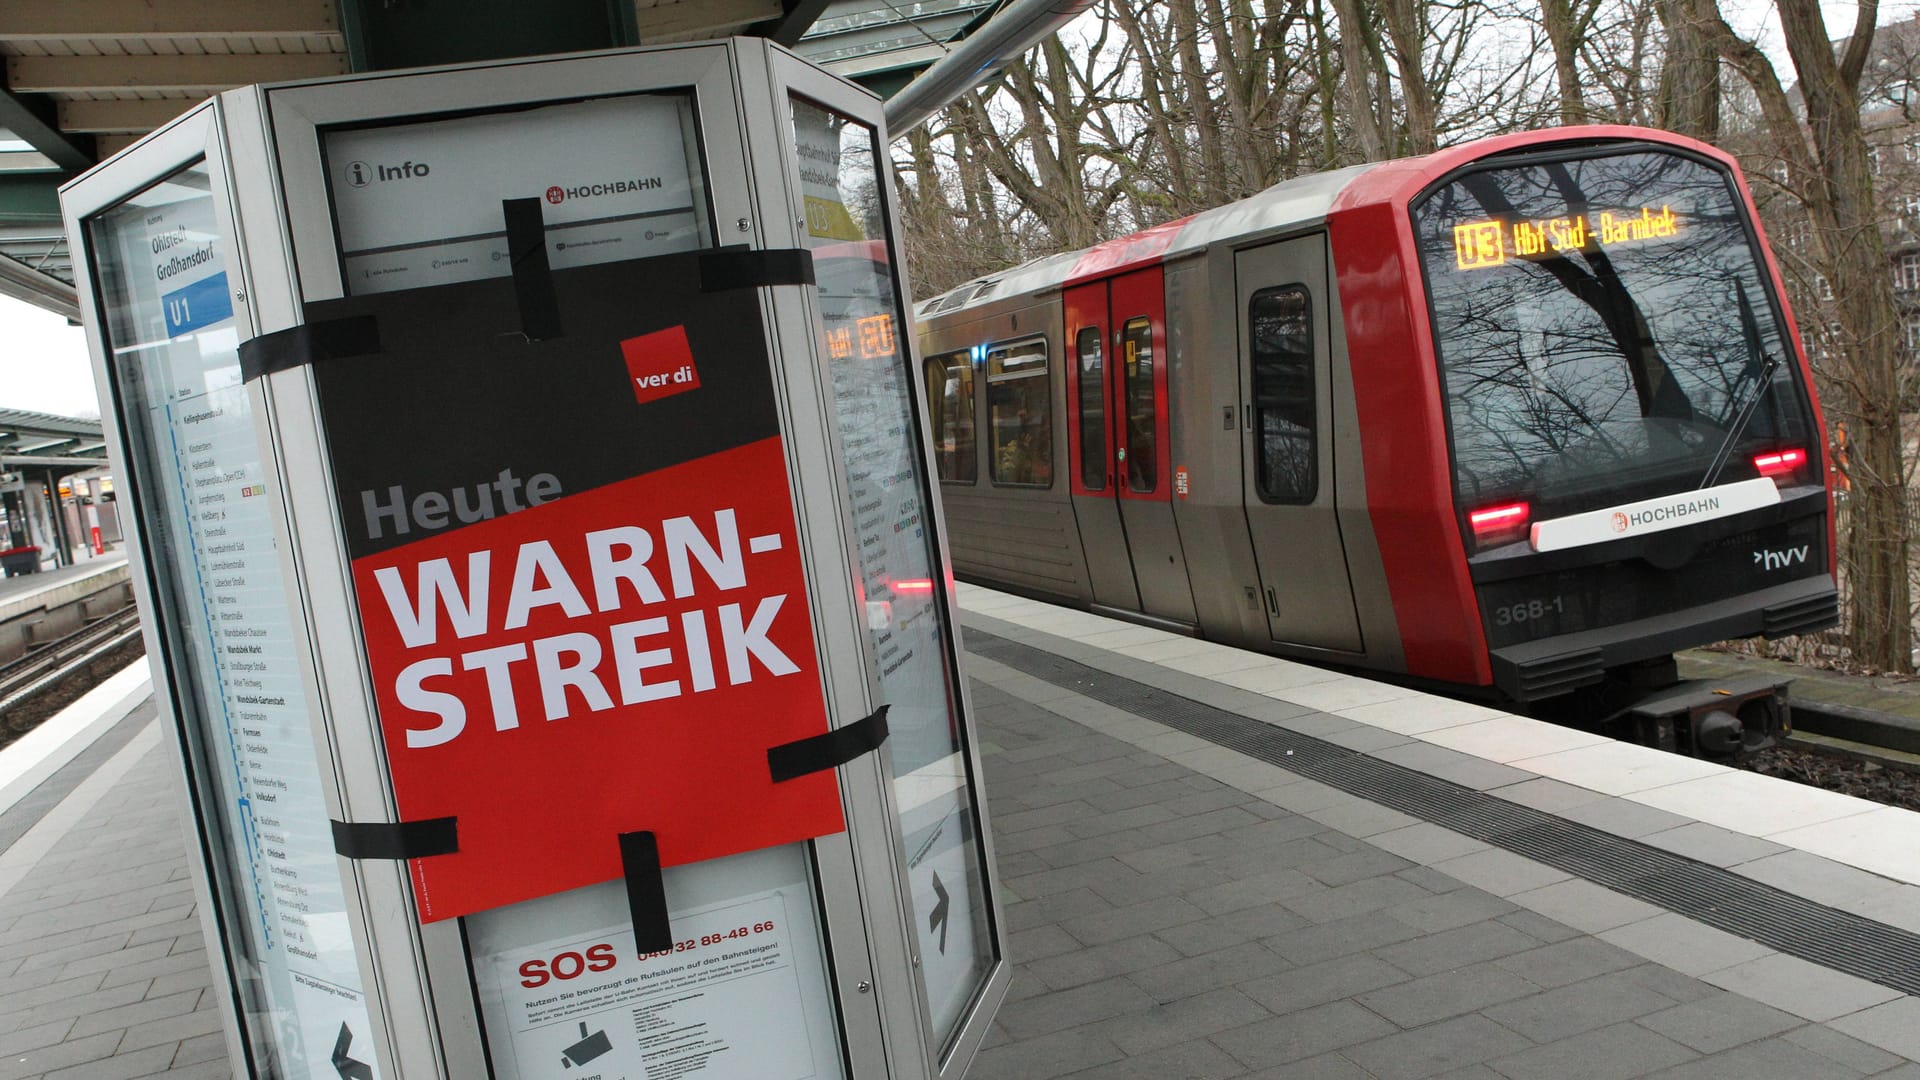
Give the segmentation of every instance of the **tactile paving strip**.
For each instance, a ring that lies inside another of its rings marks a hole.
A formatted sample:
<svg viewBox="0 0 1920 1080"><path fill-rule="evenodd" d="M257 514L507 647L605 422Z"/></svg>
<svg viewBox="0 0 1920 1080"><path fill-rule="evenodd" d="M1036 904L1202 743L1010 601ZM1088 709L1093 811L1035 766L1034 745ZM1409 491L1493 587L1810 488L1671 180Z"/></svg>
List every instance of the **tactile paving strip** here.
<svg viewBox="0 0 1920 1080"><path fill-rule="evenodd" d="M1768 947L1911 995L1920 993L1920 935L1821 904L1707 864L1508 801L1303 734L1273 726L970 627L965 636L967 651L1101 702L1514 853Z"/></svg>

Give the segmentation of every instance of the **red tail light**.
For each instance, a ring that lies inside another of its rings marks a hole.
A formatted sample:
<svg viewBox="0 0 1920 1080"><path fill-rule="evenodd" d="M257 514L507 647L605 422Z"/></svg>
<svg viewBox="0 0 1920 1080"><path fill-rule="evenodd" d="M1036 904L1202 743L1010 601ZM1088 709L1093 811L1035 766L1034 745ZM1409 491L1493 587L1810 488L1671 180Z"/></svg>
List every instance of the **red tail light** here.
<svg viewBox="0 0 1920 1080"><path fill-rule="evenodd" d="M1530 505L1523 502L1489 507L1471 511L1468 516L1477 543L1481 548L1513 541L1526 535L1530 519Z"/></svg>
<svg viewBox="0 0 1920 1080"><path fill-rule="evenodd" d="M1753 460L1754 465L1759 474L1764 477L1777 477L1791 475L1807 463L1807 454L1804 449L1792 448L1757 455Z"/></svg>

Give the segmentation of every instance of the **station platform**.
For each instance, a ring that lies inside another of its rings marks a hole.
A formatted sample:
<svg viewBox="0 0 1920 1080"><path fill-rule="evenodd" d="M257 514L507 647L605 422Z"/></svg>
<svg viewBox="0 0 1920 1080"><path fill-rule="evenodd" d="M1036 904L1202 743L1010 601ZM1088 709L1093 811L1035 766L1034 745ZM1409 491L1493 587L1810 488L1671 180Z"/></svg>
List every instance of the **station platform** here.
<svg viewBox="0 0 1920 1080"><path fill-rule="evenodd" d="M112 552L84 560L72 566L0 579L0 663L11 661L40 646L77 631L94 618L105 615L130 602L130 572L125 552Z"/></svg>
<svg viewBox="0 0 1920 1080"><path fill-rule="evenodd" d="M128 580L127 556L122 552L110 552L105 555L82 560L74 565L30 574L0 578L0 623L24 613L55 606L86 595L108 585Z"/></svg>
<svg viewBox="0 0 1920 1080"><path fill-rule="evenodd" d="M1379 684L965 586L963 624L991 809L992 842L1017 975L972 1080L1259 1078L1855 1078L1920 1079L1920 815ZM178 789L137 668L0 755L0 1078L224 1077L228 1075L186 863Z"/></svg>

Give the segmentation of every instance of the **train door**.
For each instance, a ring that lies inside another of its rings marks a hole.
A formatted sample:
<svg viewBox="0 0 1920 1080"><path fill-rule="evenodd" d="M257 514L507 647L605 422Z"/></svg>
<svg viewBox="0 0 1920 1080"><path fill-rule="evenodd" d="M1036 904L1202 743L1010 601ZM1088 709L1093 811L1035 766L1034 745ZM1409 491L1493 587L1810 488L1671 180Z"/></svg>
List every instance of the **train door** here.
<svg viewBox="0 0 1920 1080"><path fill-rule="evenodd" d="M1066 366L1071 436L1069 440L1070 489L1095 603L1114 608L1139 611L1140 601L1125 531L1115 495L1114 436L1107 381L1109 332L1108 287L1104 281L1065 289L1065 340L1070 359Z"/></svg>
<svg viewBox="0 0 1920 1080"><path fill-rule="evenodd" d="M1363 646L1337 514L1334 474L1330 321L1324 236L1281 241L1236 253L1239 374L1243 397L1244 504L1272 639L1278 642L1359 653Z"/></svg>
<svg viewBox="0 0 1920 1080"><path fill-rule="evenodd" d="M1067 334L1073 361L1069 369L1074 435L1070 451L1075 509L1080 522L1097 603L1190 624L1197 619L1172 508L1174 481L1169 463L1164 280L1157 266L1066 290Z"/></svg>

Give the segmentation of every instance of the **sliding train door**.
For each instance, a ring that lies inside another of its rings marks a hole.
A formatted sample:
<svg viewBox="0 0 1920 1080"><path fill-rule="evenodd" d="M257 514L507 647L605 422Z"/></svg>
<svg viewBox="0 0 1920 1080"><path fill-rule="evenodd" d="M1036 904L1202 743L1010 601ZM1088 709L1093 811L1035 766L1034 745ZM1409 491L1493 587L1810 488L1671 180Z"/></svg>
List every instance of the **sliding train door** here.
<svg viewBox="0 0 1920 1080"><path fill-rule="evenodd" d="M1334 474L1330 321L1325 236L1319 235L1276 242L1235 253L1239 365L1243 399L1244 503L1272 640L1293 645L1358 653L1363 646L1337 513Z"/></svg>
<svg viewBox="0 0 1920 1080"><path fill-rule="evenodd" d="M1160 267L1154 266L1065 289L1066 341L1069 350L1068 387L1073 434L1070 444L1071 489L1097 603L1185 624L1196 621L1192 593L1172 508L1174 478L1169 463L1164 279Z"/></svg>

